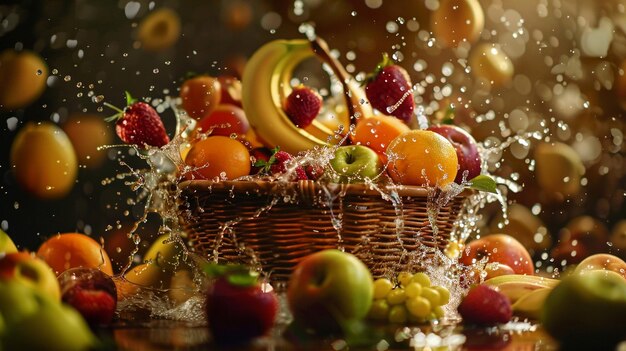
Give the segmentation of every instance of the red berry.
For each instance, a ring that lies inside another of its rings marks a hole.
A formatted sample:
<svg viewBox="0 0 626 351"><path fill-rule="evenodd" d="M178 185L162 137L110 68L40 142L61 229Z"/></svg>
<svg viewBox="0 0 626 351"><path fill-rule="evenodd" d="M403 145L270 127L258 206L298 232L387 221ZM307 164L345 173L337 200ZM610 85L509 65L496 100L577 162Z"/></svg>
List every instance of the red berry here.
<svg viewBox="0 0 626 351"><path fill-rule="evenodd" d="M273 164L271 165L270 170L271 174L276 174L283 173L287 171L286 166L286 162L292 159L292 155L284 151L278 151L273 155L275 160Z"/></svg>
<svg viewBox="0 0 626 351"><path fill-rule="evenodd" d="M298 166L295 170L295 176L296 180L307 180L309 179L306 172L304 168L300 166Z"/></svg>
<svg viewBox="0 0 626 351"><path fill-rule="evenodd" d="M502 323L506 323L510 321L512 317L512 309L510 301L507 297L495 289L487 285L481 284L470 289L468 293L463 299L459 305L458 310L465 323L480 325L492 325Z"/></svg>
<svg viewBox="0 0 626 351"><path fill-rule="evenodd" d="M400 66L393 64L387 55L383 55L383 60L377 67L375 71L368 80L365 88L366 96L373 107L384 114L394 116L408 123L413 118L413 114L415 107L413 96L410 92L412 88L412 84L409 76L406 70ZM401 103L397 108L393 109L397 103Z"/></svg>
<svg viewBox="0 0 626 351"><path fill-rule="evenodd" d="M322 98L316 92L309 88L304 86L300 86L293 89L293 90L286 99L284 108L285 112L290 119L297 127L304 128L308 127L318 115L322 105Z"/></svg>
<svg viewBox="0 0 626 351"><path fill-rule="evenodd" d="M85 289L79 286L75 286L64 294L63 301L76 309L85 319L89 324L94 325L109 324L113 319L115 312L117 303L116 298L112 296L107 292L103 290L95 290Z"/></svg>
<svg viewBox="0 0 626 351"><path fill-rule="evenodd" d="M127 92L127 106L123 111L111 105L105 104L119 112L106 120L109 121L116 121L116 132L122 141L129 144L137 145L141 147L151 146L160 147L169 143L170 140L160 117L156 111L149 105L143 102L135 102Z"/></svg>
<svg viewBox="0 0 626 351"><path fill-rule="evenodd" d="M305 168L306 176L307 174L308 179L312 180L316 180L320 178L324 173L324 168L319 165L307 165Z"/></svg>

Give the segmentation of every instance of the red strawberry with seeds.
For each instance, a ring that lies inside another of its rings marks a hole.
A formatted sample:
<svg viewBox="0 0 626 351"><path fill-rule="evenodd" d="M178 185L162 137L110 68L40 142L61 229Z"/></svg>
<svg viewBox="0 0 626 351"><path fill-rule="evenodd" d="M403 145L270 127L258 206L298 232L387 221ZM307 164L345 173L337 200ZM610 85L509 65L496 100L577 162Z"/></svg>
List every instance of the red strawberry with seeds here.
<svg viewBox="0 0 626 351"><path fill-rule="evenodd" d="M373 107L384 114L394 116L408 123L413 118L415 106L415 102L411 93L412 85L411 80L406 70L400 66L394 64L389 58L387 54L383 54L383 60L377 66L375 70L366 80L366 85L365 90L366 96ZM393 108L399 103L396 109Z"/></svg>
<svg viewBox="0 0 626 351"><path fill-rule="evenodd" d="M116 132L122 141L128 144L133 144L142 147L149 146L160 147L169 143L169 139L162 121L157 112L149 104L142 102L137 102L126 91L127 107L123 110L109 104L105 103L105 105L119 112L105 120L111 122L116 120Z"/></svg>
<svg viewBox="0 0 626 351"><path fill-rule="evenodd" d="M293 89L285 101L284 108L286 114L295 125L300 128L305 128L310 125L319 113L322 105L322 99L320 95L308 87L302 85Z"/></svg>
<svg viewBox="0 0 626 351"><path fill-rule="evenodd" d="M85 319L90 325L98 325L109 324L113 319L115 312L117 303L116 298L112 296L107 292L103 290L94 290L83 288L79 286L75 286L64 294L63 301L76 309Z"/></svg>
<svg viewBox="0 0 626 351"><path fill-rule="evenodd" d="M510 301L507 297L492 287L482 284L470 289L468 293L463 299L459 305L458 310L465 323L480 325L491 325L510 322L512 315L512 309Z"/></svg>

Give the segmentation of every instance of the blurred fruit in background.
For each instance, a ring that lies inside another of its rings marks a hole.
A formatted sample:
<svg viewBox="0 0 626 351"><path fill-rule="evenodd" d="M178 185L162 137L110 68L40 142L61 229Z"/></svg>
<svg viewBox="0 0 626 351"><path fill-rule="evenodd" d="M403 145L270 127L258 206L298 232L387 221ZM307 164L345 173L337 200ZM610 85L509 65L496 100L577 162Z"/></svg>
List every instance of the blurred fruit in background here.
<svg viewBox="0 0 626 351"><path fill-rule="evenodd" d="M562 201L564 198L578 194L581 188L581 178L585 173L585 167L576 151L566 144L558 142L556 143L541 143L535 148L534 157L536 161L536 168L535 172L537 182L543 191L552 199L556 199Z"/></svg>
<svg viewBox="0 0 626 351"><path fill-rule="evenodd" d="M72 114L62 126L62 128L70 140L76 153L79 165L91 170L99 168L106 159L107 149L97 150L102 146L111 145L113 141L113 132L109 127L108 123L104 122L104 117L93 114L84 114Z"/></svg>
<svg viewBox="0 0 626 351"><path fill-rule="evenodd" d="M44 199L53 199L63 197L71 191L75 183L78 169L76 155L70 140L61 128L49 122L43 122L37 123L29 122L21 128L13 141L11 148L11 165L16 181L27 191L32 195Z"/></svg>
<svg viewBox="0 0 626 351"><path fill-rule="evenodd" d="M456 47L463 43L473 43L478 39L484 27L484 15L483 10L478 0L441 0L437 9L432 12L430 23L431 29L439 44L445 47Z"/></svg>
<svg viewBox="0 0 626 351"><path fill-rule="evenodd" d="M25 107L36 100L43 92L46 87L46 81L48 77L48 66L38 54L30 51L16 51L11 49L7 49L0 53L0 108L11 110Z"/></svg>
<svg viewBox="0 0 626 351"><path fill-rule="evenodd" d="M557 261L562 261L567 264L574 264L578 263L590 255L597 253L608 251L607 243L609 240L609 232L605 225L600 221L590 216L579 216L570 220L567 224L558 234L558 240L549 254Z"/></svg>
<svg viewBox="0 0 626 351"><path fill-rule="evenodd" d="M0 254L4 253L4 254L16 252L18 251L16 246L15 244L9 235L2 230L0 228Z"/></svg>
<svg viewBox="0 0 626 351"><path fill-rule="evenodd" d="M0 280L13 281L27 286L37 290L42 294L53 300L59 301L60 297L60 289L55 273L47 263L36 256L32 253L24 251L9 253L0 258Z"/></svg>
<svg viewBox="0 0 626 351"><path fill-rule="evenodd" d="M512 62L503 50L495 44L483 43L473 47L469 58L469 64L472 69L472 73L476 78L480 78L486 80L487 87L491 86L498 87L504 86L512 80L514 72L514 66Z"/></svg>
<svg viewBox="0 0 626 351"><path fill-rule="evenodd" d="M547 250L552 246L552 238L545 225L542 220L531 212L532 211L522 204L515 203L508 206L506 215L507 221L505 222L504 214L500 210L497 214L490 222L488 230L492 233L505 233L517 239L529 252L533 256Z"/></svg>
<svg viewBox="0 0 626 351"><path fill-rule="evenodd" d="M148 51L163 51L168 49L174 45L179 39L181 32L181 22L177 13L169 8L160 8L150 13L140 22L137 34L137 38L141 44L141 47Z"/></svg>

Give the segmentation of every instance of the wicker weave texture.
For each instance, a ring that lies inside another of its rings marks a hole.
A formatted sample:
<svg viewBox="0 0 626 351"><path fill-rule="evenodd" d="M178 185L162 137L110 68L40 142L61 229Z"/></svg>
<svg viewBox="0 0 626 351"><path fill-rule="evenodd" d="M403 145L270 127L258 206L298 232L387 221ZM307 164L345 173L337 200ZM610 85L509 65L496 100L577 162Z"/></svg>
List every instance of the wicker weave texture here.
<svg viewBox="0 0 626 351"><path fill-rule="evenodd" d="M285 281L297 263L308 254L328 248L341 248L354 254L365 262L375 276L380 276L404 269L414 255L424 250L418 250L421 246L445 248L465 198L464 194L455 197L441 208L436 218L438 233L434 234L427 213L428 192L424 188L404 187L395 190L402 200L400 205L396 205L365 185L339 185L330 191L310 181L304 181L287 184L275 184L267 182L215 182L195 180L182 183L181 219L195 251L219 262L240 263L258 265L275 281Z"/></svg>

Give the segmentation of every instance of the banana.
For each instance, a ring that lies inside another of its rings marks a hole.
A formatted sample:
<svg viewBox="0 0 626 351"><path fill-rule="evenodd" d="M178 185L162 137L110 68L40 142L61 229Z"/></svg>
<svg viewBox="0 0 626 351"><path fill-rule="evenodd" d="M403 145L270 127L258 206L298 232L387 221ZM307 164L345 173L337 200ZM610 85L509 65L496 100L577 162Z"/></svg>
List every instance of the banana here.
<svg viewBox="0 0 626 351"><path fill-rule="evenodd" d="M252 128L266 145L272 147L279 146L284 150L293 154L310 149L317 145L326 145L330 142L337 142L341 140L333 137L336 133L315 119L312 124L305 129L298 128L293 124L283 110L282 103L292 90L290 82L294 68L305 59L316 56L322 61L328 64L342 84L351 123L355 123L358 118L371 116L372 112L370 105L362 102L367 101L363 90L358 84L345 70L338 61L329 54L326 44L320 38L312 41L301 39L294 40L275 40L265 44L256 51L248 61L244 70L242 78L242 102L244 110Z"/></svg>
<svg viewBox="0 0 626 351"><path fill-rule="evenodd" d="M537 276L512 274L510 275L503 275L488 279L484 283L495 288L509 298L512 304L516 303L521 297L531 292L539 289L555 287L560 281L555 279Z"/></svg>
<svg viewBox="0 0 626 351"><path fill-rule="evenodd" d="M513 314L519 317L531 319L536 320L540 319L544 303L547 297L554 288L539 288L528 293L520 297L512 306Z"/></svg>

